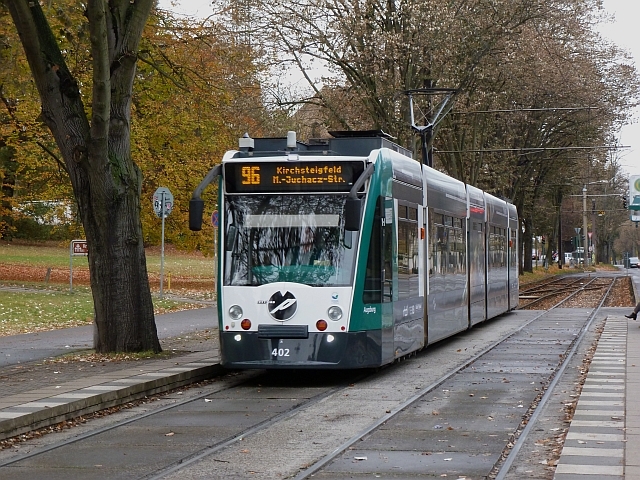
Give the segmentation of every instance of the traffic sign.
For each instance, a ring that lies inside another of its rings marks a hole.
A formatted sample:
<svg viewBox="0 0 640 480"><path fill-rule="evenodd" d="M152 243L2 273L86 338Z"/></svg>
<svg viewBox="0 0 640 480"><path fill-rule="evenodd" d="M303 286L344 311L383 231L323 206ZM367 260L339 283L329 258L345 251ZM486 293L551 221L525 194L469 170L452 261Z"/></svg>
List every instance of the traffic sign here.
<svg viewBox="0 0 640 480"><path fill-rule="evenodd" d="M72 240L71 243L71 255L75 256L78 255L88 255L88 245L86 240Z"/></svg>
<svg viewBox="0 0 640 480"><path fill-rule="evenodd" d="M159 187L156 191L153 196L153 204L154 210L156 214L159 218L166 218L170 214L174 204L174 198L168 188L164 187Z"/></svg>
<svg viewBox="0 0 640 480"><path fill-rule="evenodd" d="M79 239L75 240L72 240L70 244L70 292L73 292L73 256L84 256L88 255L88 245L87 240L83 239Z"/></svg>
<svg viewBox="0 0 640 480"><path fill-rule="evenodd" d="M213 227L216 228L218 227L219 223L219 217L218 210L214 210L211 217L211 222Z"/></svg>

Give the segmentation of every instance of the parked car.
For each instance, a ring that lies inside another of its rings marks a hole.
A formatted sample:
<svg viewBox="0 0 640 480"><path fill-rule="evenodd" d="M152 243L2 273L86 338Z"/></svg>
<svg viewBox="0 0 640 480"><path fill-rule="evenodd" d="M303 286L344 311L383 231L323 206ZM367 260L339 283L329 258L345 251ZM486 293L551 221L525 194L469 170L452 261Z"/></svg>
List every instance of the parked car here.
<svg viewBox="0 0 640 480"><path fill-rule="evenodd" d="M629 257L629 268L639 268L640 260L640 258L638 257Z"/></svg>

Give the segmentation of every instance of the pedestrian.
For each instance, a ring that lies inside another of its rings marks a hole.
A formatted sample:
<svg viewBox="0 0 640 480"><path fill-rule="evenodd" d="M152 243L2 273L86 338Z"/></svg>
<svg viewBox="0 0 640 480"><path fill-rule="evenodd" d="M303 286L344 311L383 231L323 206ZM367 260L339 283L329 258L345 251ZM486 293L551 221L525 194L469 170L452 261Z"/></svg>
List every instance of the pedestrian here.
<svg viewBox="0 0 640 480"><path fill-rule="evenodd" d="M637 319L637 315L640 311L640 301L635 307L633 311L630 315L625 315L626 318L629 318L635 320Z"/></svg>

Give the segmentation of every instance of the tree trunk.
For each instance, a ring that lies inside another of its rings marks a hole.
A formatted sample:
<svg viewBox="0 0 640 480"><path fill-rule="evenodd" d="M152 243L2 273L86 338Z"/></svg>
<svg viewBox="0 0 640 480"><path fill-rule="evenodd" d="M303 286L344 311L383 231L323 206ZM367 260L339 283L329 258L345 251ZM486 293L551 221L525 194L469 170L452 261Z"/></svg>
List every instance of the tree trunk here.
<svg viewBox="0 0 640 480"><path fill-rule="evenodd" d="M69 175L86 235L91 285L94 303L96 332L94 339L96 352L160 351L147 272L140 215L141 175L130 154L130 108L138 46L153 0L109 0L89 0L85 12L89 23L93 81L91 96L91 116L89 120L77 81L69 70L39 3L26 0L5 0L21 39L42 103L42 117L55 138Z"/></svg>
<svg viewBox="0 0 640 480"><path fill-rule="evenodd" d="M140 200L134 189L116 193L110 186L101 185L96 190L106 192L99 198L93 197L90 201L100 213L93 216L91 208L84 208L85 214L83 220L89 248L89 269L94 302L96 327L95 350L103 352L111 351L124 352L151 350L156 352L160 351L154 319L153 308L147 273L141 226L139 217ZM110 196L108 192L117 194Z"/></svg>

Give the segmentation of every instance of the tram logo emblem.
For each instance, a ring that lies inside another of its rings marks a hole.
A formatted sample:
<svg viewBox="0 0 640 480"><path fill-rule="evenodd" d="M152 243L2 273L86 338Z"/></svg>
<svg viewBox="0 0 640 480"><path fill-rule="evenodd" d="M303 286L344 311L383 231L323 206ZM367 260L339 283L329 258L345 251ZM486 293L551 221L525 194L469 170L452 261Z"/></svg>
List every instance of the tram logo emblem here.
<svg viewBox="0 0 640 480"><path fill-rule="evenodd" d="M268 309L270 314L275 320L282 321L288 320L294 316L297 310L297 300L291 292L286 292L284 295L278 291L269 298L268 305Z"/></svg>

